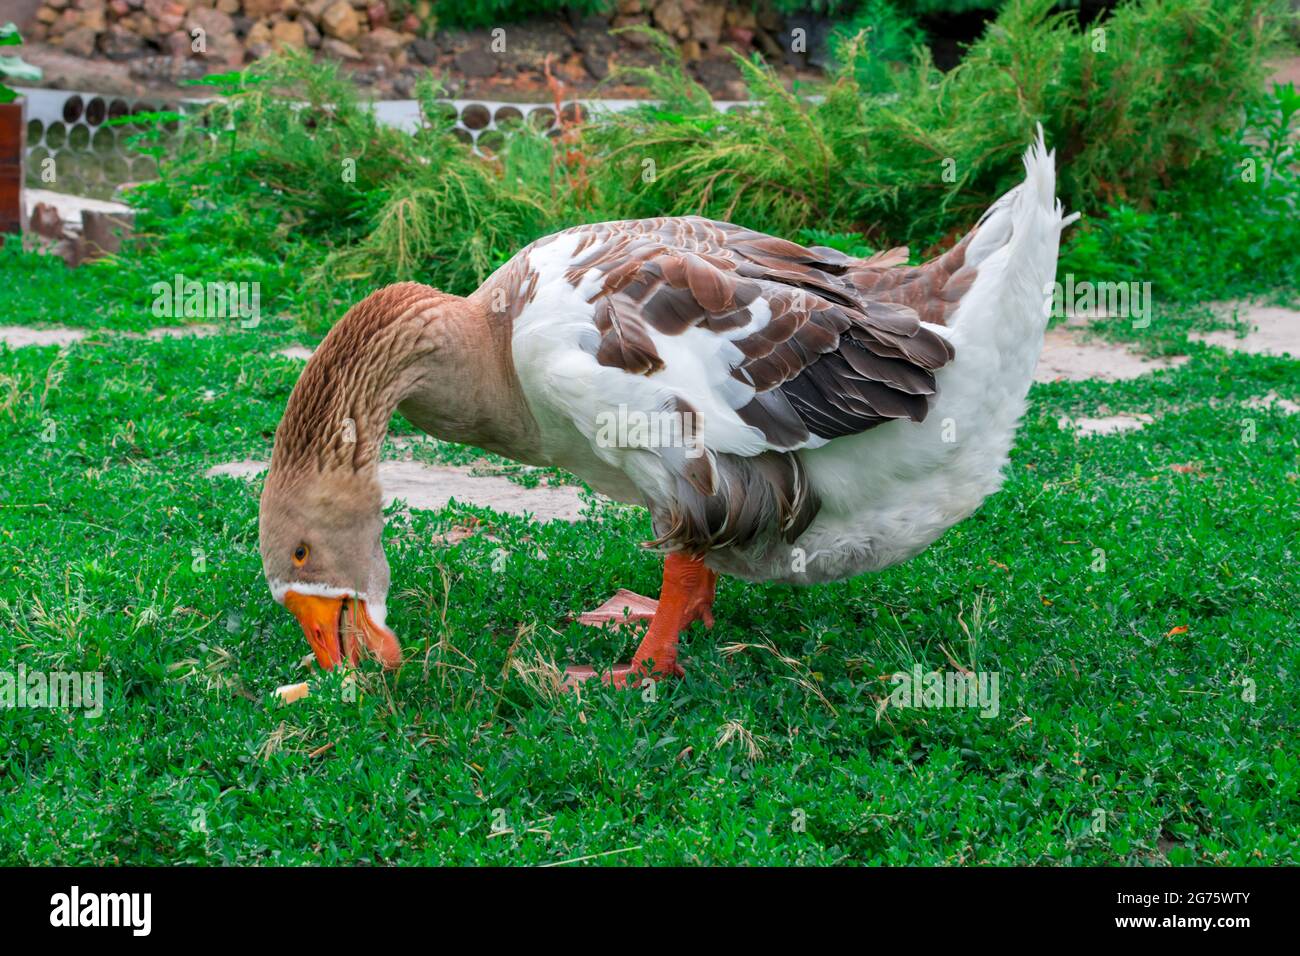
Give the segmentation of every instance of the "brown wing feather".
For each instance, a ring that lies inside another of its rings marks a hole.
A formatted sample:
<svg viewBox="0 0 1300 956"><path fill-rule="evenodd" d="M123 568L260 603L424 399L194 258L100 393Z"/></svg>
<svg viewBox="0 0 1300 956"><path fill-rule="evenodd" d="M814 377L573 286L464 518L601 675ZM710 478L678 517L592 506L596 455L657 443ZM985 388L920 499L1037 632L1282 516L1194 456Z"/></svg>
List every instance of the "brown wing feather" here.
<svg viewBox="0 0 1300 956"><path fill-rule="evenodd" d="M950 342L921 323L944 323L975 279L975 270L964 263L967 240L923 266L907 267L907 249L894 249L860 260L826 247L809 247L725 223L689 217L607 223L583 228L582 257L567 273L574 286L593 268L605 277L595 296L599 362L649 376L664 367L648 330L675 336L697 325L718 333L744 329L755 321L752 306L761 296L772 312L766 325L731 340L744 357L731 374L756 389L752 400L736 412L777 448L798 448L814 435L827 439L860 432L892 419L923 420L935 391L935 372L954 357Z"/></svg>
<svg viewBox="0 0 1300 956"><path fill-rule="evenodd" d="M796 450L816 436L830 438L856 433L893 419L923 420L935 391L935 372L954 357L950 343L921 322L944 323L975 278L974 269L964 263L966 240L940 258L919 267L906 267L907 249L893 249L864 260L824 247L808 247L732 225L693 217L616 222L580 227L579 255L566 275L575 288L594 272L602 279L593 297L598 362L648 377L665 368L650 332L677 336L696 326L727 336L742 356L730 374L755 389L751 400L736 411L743 421L760 430L775 451L748 458L705 450L698 456L665 448L663 458L677 485L668 500L653 505L658 547L700 553L719 547L742 546L771 531L793 542L813 520L819 507ZM669 409L682 415L684 428L697 417L680 396ZM771 315L761 328L755 327L754 306L761 297Z"/></svg>
<svg viewBox="0 0 1300 956"><path fill-rule="evenodd" d="M646 330L640 322L621 317L618 297L604 297L596 303L595 324L602 336L596 355L599 364L624 369L635 374L650 375L663 369L664 364Z"/></svg>

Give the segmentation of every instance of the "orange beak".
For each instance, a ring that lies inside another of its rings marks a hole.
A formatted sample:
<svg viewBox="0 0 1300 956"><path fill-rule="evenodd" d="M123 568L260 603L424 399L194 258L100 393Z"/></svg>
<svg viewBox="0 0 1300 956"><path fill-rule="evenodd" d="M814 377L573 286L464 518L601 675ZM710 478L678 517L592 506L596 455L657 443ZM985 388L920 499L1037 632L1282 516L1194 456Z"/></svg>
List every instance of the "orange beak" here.
<svg viewBox="0 0 1300 956"><path fill-rule="evenodd" d="M322 670L331 670L346 658L353 667L359 663L362 648L388 669L396 668L401 662L401 649L394 632L371 619L363 599L306 595L289 590L284 597L284 605L297 618Z"/></svg>

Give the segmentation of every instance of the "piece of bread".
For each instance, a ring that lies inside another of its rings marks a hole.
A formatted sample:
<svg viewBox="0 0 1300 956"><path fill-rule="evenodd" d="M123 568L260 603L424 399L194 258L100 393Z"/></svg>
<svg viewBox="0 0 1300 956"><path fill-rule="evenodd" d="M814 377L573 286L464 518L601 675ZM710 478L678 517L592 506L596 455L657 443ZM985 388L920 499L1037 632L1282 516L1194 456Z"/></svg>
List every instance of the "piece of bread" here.
<svg viewBox="0 0 1300 956"><path fill-rule="evenodd" d="M309 686L307 682L285 685L278 687L275 692L281 704L287 704L295 702L308 696L309 692Z"/></svg>

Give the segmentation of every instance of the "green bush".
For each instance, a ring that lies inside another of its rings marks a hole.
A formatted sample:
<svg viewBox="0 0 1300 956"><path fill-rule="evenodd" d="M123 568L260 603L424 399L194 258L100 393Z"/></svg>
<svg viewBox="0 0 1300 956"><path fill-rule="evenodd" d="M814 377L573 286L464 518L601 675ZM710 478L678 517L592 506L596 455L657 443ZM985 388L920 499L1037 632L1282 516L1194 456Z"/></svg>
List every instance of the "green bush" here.
<svg viewBox="0 0 1300 956"><path fill-rule="evenodd" d="M1004 0L900 0L900 7L911 15L957 14L978 11L993 11L1001 6ZM1062 6L1068 5L1071 0L1060 0ZM1073 0L1076 6L1078 0Z"/></svg>
<svg viewBox="0 0 1300 956"><path fill-rule="evenodd" d="M852 16L833 30L831 40L832 50L837 58L846 59L853 65L855 84L865 93L885 92L892 88L892 72L912 58L914 51L923 41L923 33L915 20L890 0L865 0Z"/></svg>
<svg viewBox="0 0 1300 956"><path fill-rule="evenodd" d="M1062 156L1061 192L1067 204L1084 210L1119 201L1146 209L1157 194L1176 185L1224 133L1234 130L1262 82L1264 53L1277 36L1275 0L1157 0L1128 4L1084 32L1072 12L1052 13L1053 0L1011 0L957 68L943 75L921 49L906 70L882 72L870 64L875 55L863 37L843 47L845 65L817 101L788 94L773 71L755 63L741 63L753 97L763 104L741 118L721 120L697 96L615 117L591 134L616 181L608 184L608 194L628 192L631 209L740 218L755 228L793 229L824 221L926 246L973 218L1021 175L1019 158L1039 121ZM862 89L863 58L873 81L888 77L890 90ZM648 182L638 173L643 159L654 159L660 178ZM664 70L673 76L681 66L669 57Z"/></svg>
<svg viewBox="0 0 1300 956"><path fill-rule="evenodd" d="M1093 209L1104 202L1123 201L1143 208L1187 173L1222 134L1239 125L1243 109L1261 87L1264 51L1275 34L1261 13L1278 5L1262 0L1152 0L1123 6L1084 32L1072 13L1051 13L1051 0L1012 0L954 71L941 76L923 63L900 81L900 101L873 111L869 141L854 172L860 181L882 185L876 195L894 198L877 214L928 206L931 214L913 222L913 232L928 219L939 234L961 221L1020 176L1018 158L1035 122L1042 121L1058 151L1063 172L1060 187L1065 202L1074 208ZM946 189L916 171L938 169L947 159L956 170L956 188ZM937 204L922 201L938 187L943 196Z"/></svg>
<svg viewBox="0 0 1300 956"><path fill-rule="evenodd" d="M859 94L850 79L843 78L825 91L825 101L813 106L784 88L780 78L766 66L739 58L738 62L758 106L722 114L714 108L706 91L687 75L674 45L659 37L664 63L659 71L638 71L658 103L611 115L589 129L587 143L597 157L596 192L601 218L626 218L699 213L773 232L789 232L827 220L844 221L851 198L844 193L840 158L851 153L859 135Z"/></svg>
<svg viewBox="0 0 1300 956"><path fill-rule="evenodd" d="M1005 0L892 0L891 4L900 14L909 17L938 14L955 14L973 11L992 11L1000 7ZM851 18L861 13L863 9L871 4L873 0L773 0L772 5L778 12L787 15L809 12L833 18ZM762 4L760 0L754 6Z"/></svg>
<svg viewBox="0 0 1300 956"><path fill-rule="evenodd" d="M380 125L339 71L290 53L216 80L228 95L210 108L158 180L142 189L141 238L122 260L122 274L220 271L263 282L264 308L283 309L317 327L332 322L345 305L378 284L413 277L464 294L520 248L541 235L579 222L697 213L780 234L858 250L910 243L916 256L965 229L997 195L1021 179L1020 157L1040 120L1061 156L1060 190L1067 207L1106 215L1076 231L1076 261L1094 271L1118 268L1177 271L1195 255L1262 254L1261 241L1294 233L1294 187L1286 138L1293 115L1281 93L1267 113L1260 111L1262 59L1275 35L1277 0L1153 0L1125 5L1097 24L1105 36L1081 30L1073 13L1051 13L1051 0L1012 0L954 71L941 75L919 49L912 62L881 72L862 63L880 59L863 36L843 41L844 66L816 91L790 90L761 61L738 60L756 105L723 115L686 71L674 45L656 34L664 65L624 76L648 84L657 103L622 113L599 114L583 129L567 129L561 143L521 126L496 156L481 158L451 136L431 81L420 85L425 123L414 136ZM1252 157L1274 172L1267 188L1228 188L1234 166ZM1137 245L1157 233L1182 252L1160 265L1162 249ZM1285 283L1290 255L1273 253L1268 271Z"/></svg>
<svg viewBox="0 0 1300 956"><path fill-rule="evenodd" d="M450 291L469 292L522 243L551 230L552 204L540 179L506 178L499 166L476 158L450 134L449 122L433 107L438 90L427 81L419 93L427 107L426 124L414 136L379 123L357 96L356 88L332 65L313 65L305 55L292 52L260 61L243 73L215 79L227 95L209 108L178 154L163 166L161 178L140 188L135 201L142 205L138 241L149 253L140 268L230 271L229 262L239 260L243 274L264 264L260 277L272 299L304 316L311 325L334 320L338 303L350 300L361 289L406 278L433 281Z"/></svg>
<svg viewBox="0 0 1300 956"><path fill-rule="evenodd" d="M494 27L544 16L562 14L571 11L584 16L609 12L614 5L612 0L477 0L473 3L466 3L461 0L436 0L433 9L439 25L458 27Z"/></svg>
<svg viewBox="0 0 1300 956"><path fill-rule="evenodd" d="M1218 151L1195 166L1185 189L1158 195L1150 210L1141 211L1127 204L1112 205L1080 224L1062 255L1060 268L1100 281L1128 281L1140 272L1167 300L1192 302L1243 295L1269 288L1294 289L1300 276L1300 183L1296 170L1295 137L1300 98L1293 86L1274 85L1270 98L1252 106L1245 128L1220 140Z"/></svg>

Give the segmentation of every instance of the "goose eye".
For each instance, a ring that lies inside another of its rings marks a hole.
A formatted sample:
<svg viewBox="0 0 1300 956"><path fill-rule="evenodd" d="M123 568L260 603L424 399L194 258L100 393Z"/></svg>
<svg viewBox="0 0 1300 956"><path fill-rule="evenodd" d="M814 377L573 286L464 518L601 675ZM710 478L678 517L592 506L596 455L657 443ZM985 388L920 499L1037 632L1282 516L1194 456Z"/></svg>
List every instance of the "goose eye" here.
<svg viewBox="0 0 1300 956"><path fill-rule="evenodd" d="M305 544L301 544L293 551L293 559L296 565L300 566L304 564L309 554L309 549Z"/></svg>

